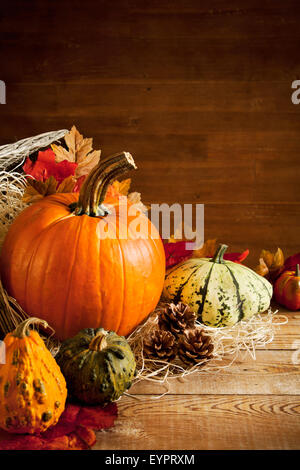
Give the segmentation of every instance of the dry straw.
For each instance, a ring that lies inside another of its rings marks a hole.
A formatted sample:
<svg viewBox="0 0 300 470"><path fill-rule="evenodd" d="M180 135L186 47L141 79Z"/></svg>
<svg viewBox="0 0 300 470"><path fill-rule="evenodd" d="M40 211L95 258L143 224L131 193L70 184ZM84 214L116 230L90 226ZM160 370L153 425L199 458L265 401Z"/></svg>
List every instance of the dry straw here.
<svg viewBox="0 0 300 470"><path fill-rule="evenodd" d="M16 217L26 206L22 200L23 193L25 188L26 182L24 177L18 173L12 172L12 173L5 171L0 171L0 246L1 248L5 236L8 229L10 225Z"/></svg>
<svg viewBox="0 0 300 470"><path fill-rule="evenodd" d="M2 338L8 333L13 332L20 323L29 318L29 315L23 310L15 299L8 295L3 286L0 279L0 333ZM58 340L54 336L55 331L50 327L45 331L41 331L40 334L51 353L54 357L59 350L60 344ZM38 330L38 327L34 326L34 328Z"/></svg>
<svg viewBox="0 0 300 470"><path fill-rule="evenodd" d="M219 372L231 366L238 358L242 358L248 355L256 360L256 349L265 349L269 343L273 341L276 328L284 324L289 320L284 315L280 315L270 309L266 313L255 315L247 321L242 321L231 327L213 328L196 322L196 326L203 329L206 334L210 336L214 345L214 355L212 360L199 362L192 367L188 368L177 359L170 363L165 361L150 359L144 356L143 339L158 328L158 318L161 311L164 307L163 303L158 306L155 312L127 338L136 358L138 374L134 383L144 380L168 385L168 379L178 378L182 379L192 374L213 373Z"/></svg>
<svg viewBox="0 0 300 470"><path fill-rule="evenodd" d="M64 130L53 131L45 133L35 136L28 138L23 139L14 143L0 146L0 170L14 169L22 164L26 157L38 150L48 146L52 143L62 138L69 130L62 129Z"/></svg>
<svg viewBox="0 0 300 470"><path fill-rule="evenodd" d="M2 244L6 233L10 225L15 218L26 206L22 200L22 198L26 184L25 178L17 171L22 165L26 157L38 150L47 146L63 137L69 131L65 130L60 130L49 132L32 137L24 139L15 143L0 146L0 248Z"/></svg>
<svg viewBox="0 0 300 470"><path fill-rule="evenodd" d="M32 153L40 149L48 146L53 142L58 141L69 131L65 130L59 130L24 139L15 143L2 146L0 146L0 249L6 233L10 225L16 217L26 206L22 200L26 184L26 178L17 171L22 165L26 157ZM13 298L7 295L0 280L0 332L2 336L14 330L17 325L24 320L29 317ZM58 341L51 335L49 336L42 334L49 348L54 355L58 349Z"/></svg>

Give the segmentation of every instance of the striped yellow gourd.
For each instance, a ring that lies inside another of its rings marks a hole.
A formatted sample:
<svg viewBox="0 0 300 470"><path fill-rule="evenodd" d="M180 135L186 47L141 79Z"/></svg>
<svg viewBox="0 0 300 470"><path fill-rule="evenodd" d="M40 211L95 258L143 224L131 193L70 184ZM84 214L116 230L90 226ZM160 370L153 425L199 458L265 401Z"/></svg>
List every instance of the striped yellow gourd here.
<svg viewBox="0 0 300 470"><path fill-rule="evenodd" d="M207 325L215 327L231 326L242 320L247 319L258 313L263 312L268 309L272 295L272 285L264 278L246 266L222 259L227 247L221 244L213 258L191 258L170 269L166 275L163 292L165 299L176 303L180 301L188 304L198 314L198 320Z"/></svg>

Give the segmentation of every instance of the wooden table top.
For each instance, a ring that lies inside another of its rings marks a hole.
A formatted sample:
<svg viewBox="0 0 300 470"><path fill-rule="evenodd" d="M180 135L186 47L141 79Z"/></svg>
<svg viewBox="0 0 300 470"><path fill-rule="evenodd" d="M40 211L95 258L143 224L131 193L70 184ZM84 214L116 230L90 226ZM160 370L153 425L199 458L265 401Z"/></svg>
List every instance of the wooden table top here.
<svg viewBox="0 0 300 470"><path fill-rule="evenodd" d="M281 308L279 312L288 316L288 323L277 328L274 340L265 350L257 350L256 361L248 356L239 360L228 369L217 374L206 373L189 377L183 381L170 380L170 393L160 398L153 399L153 394L162 394L166 387L148 382L140 382L130 389L138 398L123 396L118 403L119 417L115 427L107 431L99 432L97 443L94 449L129 450L147 449L152 450L185 450L242 449L300 449L300 313L286 311Z"/></svg>

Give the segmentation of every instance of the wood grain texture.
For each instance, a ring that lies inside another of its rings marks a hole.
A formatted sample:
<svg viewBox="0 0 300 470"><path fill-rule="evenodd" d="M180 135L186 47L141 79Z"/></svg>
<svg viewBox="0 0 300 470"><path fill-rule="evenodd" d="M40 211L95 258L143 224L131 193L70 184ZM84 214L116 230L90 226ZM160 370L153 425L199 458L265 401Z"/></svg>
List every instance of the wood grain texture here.
<svg viewBox="0 0 300 470"><path fill-rule="evenodd" d="M205 374L191 376L183 380L171 380L168 387L143 381L135 385L130 391L134 396L123 396L119 402L119 416L116 427L107 432L98 434L96 449L127 449L130 441L130 449L194 449L198 450L205 449L257 449L300 449L300 358L298 351L300 345L299 326L300 318L298 314L289 313L281 308L281 312L289 317L289 323L280 327L277 331L270 349L257 351L255 360L246 355L242 357L229 368L217 374ZM286 342L281 351L279 345ZM169 394L158 398L168 390Z"/></svg>
<svg viewBox="0 0 300 470"><path fill-rule="evenodd" d="M207 450L218 449L226 450L233 449L246 450L257 449L299 449L300 437L300 407L299 396L261 395L248 396L236 395L225 396L212 394L207 396L169 396L156 400L149 401L148 397L142 396L137 401L130 398L123 398L119 403L119 409L120 417L115 428L105 433L98 433L98 439L95 449L132 449L187 449Z"/></svg>
<svg viewBox="0 0 300 470"><path fill-rule="evenodd" d="M233 394L252 395L258 394L263 395L270 395L274 394L289 395L293 392L300 395L300 364L293 364L292 360L293 356L293 351L256 351L256 359L254 360L246 354L242 355L236 362L226 369L221 372L215 373L207 373L195 374L182 380L170 380L168 385L155 384L151 382L144 381L137 384L131 388L129 393L132 395L141 395L158 396L168 391L172 394L181 395L190 395L197 394L201 396L209 394L223 394L229 395ZM300 341L298 340L298 348L300 348ZM298 358L296 354L293 357Z"/></svg>

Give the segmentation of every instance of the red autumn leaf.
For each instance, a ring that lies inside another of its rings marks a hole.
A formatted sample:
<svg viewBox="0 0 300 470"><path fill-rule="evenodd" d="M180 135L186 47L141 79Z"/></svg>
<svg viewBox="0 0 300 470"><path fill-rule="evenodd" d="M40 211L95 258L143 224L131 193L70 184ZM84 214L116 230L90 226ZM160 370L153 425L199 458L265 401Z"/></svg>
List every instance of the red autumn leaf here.
<svg viewBox="0 0 300 470"><path fill-rule="evenodd" d="M15 435L9 434L4 431L0 431L0 450L37 450L41 448L41 438L31 435L23 435L17 434Z"/></svg>
<svg viewBox="0 0 300 470"><path fill-rule="evenodd" d="M297 253L287 258L284 263L284 270L287 271L296 271L296 268L297 264L300 264L300 253Z"/></svg>
<svg viewBox="0 0 300 470"><path fill-rule="evenodd" d="M66 435L49 440L45 441L41 450L87 450L93 446L96 442L96 436L94 430L80 425L76 427L76 430Z"/></svg>
<svg viewBox="0 0 300 470"><path fill-rule="evenodd" d="M187 250L186 247L187 242L185 241L174 242L164 244L165 253L166 259L166 268L168 269L192 257L194 252L191 250ZM241 264L245 260L249 253L248 249L241 253L225 253L224 258L225 260L229 260ZM209 258L212 256L203 256Z"/></svg>
<svg viewBox="0 0 300 470"><path fill-rule="evenodd" d="M110 428L112 425L112 417L117 413L116 404L112 403L103 408L104 407L98 406L85 406L80 408L79 414L77 420L80 424L97 430Z"/></svg>
<svg viewBox="0 0 300 470"><path fill-rule="evenodd" d="M88 449L94 445L96 441L95 431L112 427L117 416L117 407L116 403L112 403L104 407L98 406L82 406L71 404L67 405L57 424L42 434L36 435L23 435L7 433L4 431L0 431L0 450L84 450Z"/></svg>
<svg viewBox="0 0 300 470"><path fill-rule="evenodd" d="M72 404L68 404L65 410L61 416L57 424L49 429L40 436L50 441L55 438L57 438L69 434L75 430L77 425L78 417L80 410L80 406Z"/></svg>
<svg viewBox="0 0 300 470"><path fill-rule="evenodd" d="M249 249L248 249L241 253L230 253L224 254L224 259L227 260L235 262L241 264L247 257L249 253Z"/></svg>
<svg viewBox="0 0 300 470"><path fill-rule="evenodd" d="M57 438L51 441L46 441L39 447L30 450L86 450L90 449L73 433L69 433L71 434L58 438Z"/></svg>
<svg viewBox="0 0 300 470"><path fill-rule="evenodd" d="M76 429L76 437L80 439L88 448L92 447L96 442L96 437L95 433L93 429L82 425L78 425Z"/></svg>
<svg viewBox="0 0 300 470"><path fill-rule="evenodd" d="M50 176L54 177L58 183L58 185L64 180L70 176L74 175L77 167L77 163L71 162L64 160L56 164L55 157L55 153L50 148L45 151L40 151L36 161L32 162L28 156L23 166L23 170L26 174L31 176L37 180L45 182Z"/></svg>
<svg viewBox="0 0 300 470"><path fill-rule="evenodd" d="M189 258L192 256L192 250L187 250L186 247L187 242L185 241L177 241L179 242L171 243L165 243L164 245L166 260L166 267L167 269L172 267Z"/></svg>

